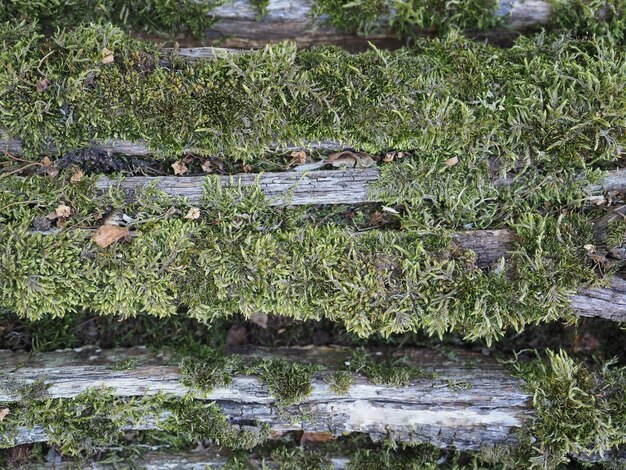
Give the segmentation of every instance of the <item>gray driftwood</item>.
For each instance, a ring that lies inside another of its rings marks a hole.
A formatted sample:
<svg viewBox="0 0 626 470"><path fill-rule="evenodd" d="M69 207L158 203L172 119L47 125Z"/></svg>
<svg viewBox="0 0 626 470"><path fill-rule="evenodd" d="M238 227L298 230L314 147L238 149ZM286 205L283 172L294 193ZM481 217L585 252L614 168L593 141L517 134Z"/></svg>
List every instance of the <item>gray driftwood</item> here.
<svg viewBox="0 0 626 470"><path fill-rule="evenodd" d="M236 376L228 387L215 389L206 396L199 394L199 398L216 402L234 423L267 423L276 434L292 430L303 430L309 432L330 432L336 435L351 432L369 433L375 438L391 437L404 442L426 441L439 446L455 446L460 449L478 449L482 447L515 442L512 431L521 426L530 414L530 397L520 389L520 381L512 377L495 361L479 354L458 350L453 358L430 350L403 350L402 354L413 364L436 374L436 378L415 379L409 387L395 388L373 384L365 378L354 374L355 381L346 395L336 395L327 384L327 373L349 356L349 351L326 347L293 349L251 350L240 353L254 357L269 355L325 364L330 370L319 374L313 379L311 395L282 412L277 411L275 398L271 396L263 383L253 376ZM126 350L97 351L91 350L68 350L51 353L30 355L5 351L0 352L0 401L19 401L19 394L9 392L17 384L42 379L49 385L47 396L51 398L72 397L89 388L110 387L117 396L126 397L164 392L178 397L191 390L181 383L179 369L144 349L135 348ZM43 428L21 429L13 444L47 440ZM106 366L130 357L136 358L139 364L131 370L112 370ZM146 429L155 426L154 421L148 419L139 426Z"/></svg>

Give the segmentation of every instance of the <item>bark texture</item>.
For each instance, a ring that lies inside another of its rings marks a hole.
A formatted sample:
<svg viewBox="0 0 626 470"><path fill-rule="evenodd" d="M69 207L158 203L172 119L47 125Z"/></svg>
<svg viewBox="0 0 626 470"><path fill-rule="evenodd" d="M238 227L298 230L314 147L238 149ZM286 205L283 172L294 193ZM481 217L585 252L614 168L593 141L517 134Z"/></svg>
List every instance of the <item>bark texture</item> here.
<svg viewBox="0 0 626 470"><path fill-rule="evenodd" d="M530 415L530 397L520 389L520 381L510 376L500 364L479 354L458 350L452 358L431 350L407 350L402 353L411 363L425 371L436 374L435 378L416 379L408 387L396 388L374 384L364 377L354 374L355 381L346 395L338 395L330 389L327 378L334 365L349 357L349 351L330 347L317 347L308 349L244 350L240 354L251 357L270 356L325 364L329 371L317 374L312 381L312 394L281 413L276 406L276 400L258 378L253 376L235 376L229 387L216 389L200 398L217 402L233 424L266 423L277 433L293 430L312 432L330 432L336 435L354 432L366 433L375 438L390 436L400 441L412 442L423 441L439 446L455 446L460 449L476 449L516 441L511 431L523 425L524 419ZM144 349L135 348L124 350L68 350L51 353L30 355L5 351L0 352L0 369L4 371L0 379L0 401L16 401L21 397L10 392L12 386L42 379L49 385L47 396L53 398L70 398L89 388L111 387L116 395L126 397L164 392L179 397L191 390L181 382L179 368L167 364L167 358L156 356ZM20 430L15 444L46 440L46 433L42 428ZM138 366L130 370L112 370L109 365L130 357L137 358ZM141 427L151 428L156 424L147 419Z"/></svg>

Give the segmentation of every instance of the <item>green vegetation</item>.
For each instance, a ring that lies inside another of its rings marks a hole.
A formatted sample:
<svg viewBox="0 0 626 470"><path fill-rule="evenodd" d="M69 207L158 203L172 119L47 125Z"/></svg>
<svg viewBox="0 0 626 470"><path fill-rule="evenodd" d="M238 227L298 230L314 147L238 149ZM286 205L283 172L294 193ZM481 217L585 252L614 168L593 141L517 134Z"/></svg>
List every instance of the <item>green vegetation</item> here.
<svg viewBox="0 0 626 470"><path fill-rule="evenodd" d="M169 439L176 439L189 445L200 440L207 439L225 447L250 449L268 439L266 427L243 427L231 424L216 404L187 397L175 399L162 395L127 398L115 396L112 391L103 388L88 390L71 399L31 398L15 403L5 403L2 407L8 407L9 413L0 423L0 447L11 447L18 428L39 426L47 435L50 443L56 445L61 453L68 456L93 455L97 448L123 443L124 426L133 425L155 419L157 428L170 434ZM165 417L160 416L164 412L169 414Z"/></svg>
<svg viewBox="0 0 626 470"><path fill-rule="evenodd" d="M380 385L386 385L392 387L402 387L409 386L412 381L421 378L435 378L434 374L425 371L419 367L406 365L402 357L378 361L370 354L363 349L357 349L353 353L349 361L348 370L359 373L370 379L374 383Z"/></svg>
<svg viewBox="0 0 626 470"><path fill-rule="evenodd" d="M72 183L63 176L53 179L47 177L9 178L0 194L0 266L4 274L0 279L0 304L22 316L34 319L50 315L58 317L88 308L95 314L133 316L141 312L162 318L182 312L198 320L213 320L237 314L277 313L300 320L326 318L344 324L348 330L362 336L423 330L432 335L457 330L470 339L496 339L508 328L521 329L527 324L565 317L569 295L580 285L601 282L584 247L594 241L590 220L571 205L569 216L523 212L506 224L519 235L519 243L509 258L490 271L478 267L474 253L457 248L451 240L449 229L423 223L417 228L409 213L403 231L371 231L355 237L350 230L334 225L311 226L301 210L269 208L259 189L221 188L217 178L207 177L204 203L200 203L202 218L194 222L168 209L167 201L182 208L182 202L168 201L151 189L131 203L122 204L116 191L97 197L88 182ZM128 243L116 243L103 250L75 226L88 226L112 208L121 208L136 221L134 238ZM61 200L70 205L73 213L54 236L27 232L32 222L56 209Z"/></svg>
<svg viewBox="0 0 626 470"><path fill-rule="evenodd" d="M111 23L117 26L137 32L144 32L174 34L181 31L188 31L198 37L204 37L204 33L214 22L211 12L215 7L222 4L224 0L204 0L200 2L193 0L100 0L86 2L82 0L32 0L2 0L0 7L0 22L11 21L25 21L29 23L38 23L41 27L52 31L58 28L73 28L83 24L96 23Z"/></svg>
<svg viewBox="0 0 626 470"><path fill-rule="evenodd" d="M572 454L603 454L626 443L626 368L612 366L611 361L600 367L593 368L571 358L563 351L557 352L547 351L546 359L539 359L530 363L517 363L516 367L519 375L526 381L526 387L532 396L536 416L523 431L528 433L531 438L530 461L534 468L553 468L559 464L566 463Z"/></svg>
<svg viewBox="0 0 626 470"><path fill-rule="evenodd" d="M372 50L354 55L330 46L298 51L293 44L279 44L255 53L235 54L192 63L157 51L152 44L134 41L112 26L81 27L46 39L31 26L6 23L0 29L0 87L5 91L0 99L3 131L21 140L30 159L53 144L61 152L91 145L94 140L118 139L143 140L162 158L172 161L186 151L199 155L222 155L225 161L258 162L272 146L330 139L348 143L360 150L376 154L390 149L414 151L427 164L441 162L458 155L460 163L451 172L462 171L476 181L489 170L488 161L498 160L498 176L514 168L532 171L561 169L566 161L573 172L592 163L616 160L624 140L624 53L601 42L521 38L512 49L502 50L451 35L440 41L417 41L414 48L395 51Z"/></svg>
<svg viewBox="0 0 626 470"><path fill-rule="evenodd" d="M324 367L307 364L303 364L280 359L273 359L275 360L262 361L255 365L252 370L259 375L261 379L266 385L270 393L277 398L279 406L286 406L294 404L311 394L312 388L311 381L315 373L323 369Z"/></svg>
<svg viewBox="0 0 626 470"><path fill-rule="evenodd" d="M354 381L352 374L346 371L339 370L334 372L329 376L327 380L330 386L331 391L339 395L344 395L348 393L350 387Z"/></svg>
<svg viewBox="0 0 626 470"><path fill-rule="evenodd" d="M429 30L439 32L444 32L453 29L485 29L495 26L502 21L495 15L498 4L498 0L391 0L316 0L312 10L312 16L327 15L328 22L338 29L367 35L385 26L400 35L413 35L416 30Z"/></svg>
<svg viewBox="0 0 626 470"><path fill-rule="evenodd" d="M626 0L549 0L553 7L553 14L551 20L551 28L561 31L567 32L576 37L590 37L594 36L606 38L610 41L619 44L624 44L626 37Z"/></svg>

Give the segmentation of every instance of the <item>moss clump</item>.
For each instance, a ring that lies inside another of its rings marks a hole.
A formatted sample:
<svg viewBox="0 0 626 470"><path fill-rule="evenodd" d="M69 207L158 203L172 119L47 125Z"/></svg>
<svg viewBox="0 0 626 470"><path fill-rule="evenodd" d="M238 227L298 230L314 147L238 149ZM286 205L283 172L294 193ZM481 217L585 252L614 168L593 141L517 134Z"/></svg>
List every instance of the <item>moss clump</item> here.
<svg viewBox="0 0 626 470"><path fill-rule="evenodd" d="M0 15L0 22L17 21L38 22L40 26L48 30L54 30L58 28L71 28L90 23L111 23L117 26L139 32L164 33L172 34L187 30L197 37L204 37L204 33L215 21L211 14L212 10L223 3L223 0L212 0L199 2L191 0L98 0L87 2L80 0L59 1L55 0L4 0Z"/></svg>
<svg viewBox="0 0 626 470"><path fill-rule="evenodd" d="M498 49L451 35L441 41L417 41L414 48L395 51L371 50L354 56L338 48L326 47L297 51L293 44L279 44L254 53L228 55L192 62L158 53L153 45L133 40L111 26L82 27L46 39L31 26L6 23L0 29L0 63L13 65L0 69L2 127L6 133L21 140L28 155L32 157L54 145L59 153L89 145L95 140L119 139L144 140L161 158L172 159L187 151L203 155L223 155L225 160L258 161L272 146L324 140L340 141L372 154L390 149L415 151L426 163L458 156L464 169L496 169L499 176L514 168L520 170L519 158L531 168L544 163L551 169L566 162L575 170L590 163L616 160L624 144L624 53L603 43L564 40L520 39L512 49ZM113 62L102 63L104 47L113 54Z"/></svg>
<svg viewBox="0 0 626 470"><path fill-rule="evenodd" d="M0 424L0 433L3 437L0 443L1 447L11 447L13 437L19 427L31 428L37 426L41 427L48 437L50 443L58 446L61 452L69 456L77 456L83 454L93 454L97 447L105 446L122 440L123 434L122 426L141 421L147 415L155 415L161 402L160 397L146 398L120 399L105 389L91 389L71 399L29 399L16 404L10 403L6 405L10 409L10 413Z"/></svg>
<svg viewBox="0 0 626 470"><path fill-rule="evenodd" d="M311 382L315 374L324 368L316 365L292 362L282 359L273 359L259 362L252 367L251 372L258 374L260 378L265 384L272 395L277 398L279 406L288 406L301 401L309 395L312 390L312 386Z"/></svg>
<svg viewBox="0 0 626 470"><path fill-rule="evenodd" d="M374 383L380 385L385 385L393 387L402 387L409 386L412 380L423 378L435 378L435 374L425 371L419 367L406 365L401 358L382 360L384 361L377 361L374 356L362 349L354 351L348 363L349 370L361 374L370 379Z"/></svg>
<svg viewBox="0 0 626 470"><path fill-rule="evenodd" d="M181 382L185 385L199 391L204 394L210 393L214 388L227 386L231 382L233 374L237 373L243 368L240 360L233 356L226 356L215 354L208 358L200 360L189 358L183 358L180 364Z"/></svg>
<svg viewBox="0 0 626 470"><path fill-rule="evenodd" d="M298 319L330 318L361 336L422 330L439 335L456 329L468 338L493 340L509 328L522 329L526 324L565 317L570 294L579 286L601 282L584 246L595 243L590 219L570 204L569 215L560 217L557 212L520 214L506 224L519 235L519 243L508 259L490 270L478 267L473 253L455 247L448 229L412 220L410 210L405 218L406 231L368 232L357 237L341 226L311 226L301 212L268 207L259 189L221 189L217 178L207 178L205 200L201 205L204 218L193 222L168 209L166 202L140 196L134 203L121 206L116 194L92 198L94 189L76 190L62 177L56 180L36 178L3 180L9 183L0 192L0 222L0 266L4 274L0 279L0 304L32 320L47 315L62 316L87 307L98 315L134 315L141 312L160 317L175 315L183 304L186 315L205 321L237 314L276 313ZM75 222L98 219L93 213L104 213L117 206L137 222L133 239L101 250L83 233L71 230ZM73 212L63 229L53 236L27 232L34 220L52 212L61 198L70 202ZM32 203L31 188L38 188L40 202Z"/></svg>
<svg viewBox="0 0 626 470"><path fill-rule="evenodd" d="M626 0L550 0L553 10L550 26L555 29L569 33L575 36L598 37L603 37L616 44L623 44L626 37Z"/></svg>
<svg viewBox="0 0 626 470"><path fill-rule="evenodd" d="M452 29L486 29L497 25L501 20L495 15L498 4L497 0L463 0L459 1L437 0L416 1L412 0L316 0L312 10L312 16L317 17L324 15L328 22L338 29L355 32L366 35L380 29L385 26L401 35L413 35L416 30L431 30L442 32Z"/></svg>
<svg viewBox="0 0 626 470"><path fill-rule="evenodd" d="M236 449L253 447L267 440L267 429L263 426L258 427L250 426L243 427L231 424L216 404L197 400L190 396L175 398L159 395L129 398L118 397L110 389L88 389L74 398L52 399L33 398L16 403L2 404L11 411L0 423L0 447L11 447L18 428L40 428L46 433L48 442L56 446L64 456L82 456L93 455L96 449L122 443L125 427L144 424L151 419L156 420L156 429L169 434L168 440L183 442L188 446L200 440L209 439L218 445ZM164 412L168 413L166 417L161 416Z"/></svg>
<svg viewBox="0 0 626 470"><path fill-rule="evenodd" d="M602 367L594 369L574 360L563 351L556 352L548 351L546 360L539 360L525 364L517 364L518 373L526 382L527 389L532 395L536 416L530 424L528 431L533 441L530 460L533 468L552 468L562 463L566 463L573 454L604 454L626 443L626 368L615 367L609 362Z"/></svg>
<svg viewBox="0 0 626 470"><path fill-rule="evenodd" d="M339 395L344 395L348 393L350 386L354 383L354 379L351 373L344 371L335 371L328 377L328 381L331 390L335 393Z"/></svg>
<svg viewBox="0 0 626 470"><path fill-rule="evenodd" d="M166 431L173 432L188 442L196 442L205 439L209 439L218 445L238 449L250 449L266 441L268 437L268 430L266 426L257 427L232 425L216 404L199 401L187 396L181 400L167 403L166 409L172 413L172 416L160 424L160 428Z"/></svg>

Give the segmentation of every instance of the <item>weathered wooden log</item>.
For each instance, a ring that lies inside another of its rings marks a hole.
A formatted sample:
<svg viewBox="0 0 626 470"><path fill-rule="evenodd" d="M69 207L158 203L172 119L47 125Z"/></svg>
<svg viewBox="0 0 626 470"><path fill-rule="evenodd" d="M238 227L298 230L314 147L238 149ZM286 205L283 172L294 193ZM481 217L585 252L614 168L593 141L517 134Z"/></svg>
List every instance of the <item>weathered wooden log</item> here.
<svg viewBox="0 0 626 470"><path fill-rule="evenodd" d="M291 171L287 172L270 172L258 174L240 174L219 177L222 187L235 186L249 187L257 183L261 190L267 197L270 205L343 204L374 202L378 201L369 190L369 186L377 181L380 174L378 168L364 168L362 169L330 170L317 170L306 172ZM101 192L105 192L111 187L117 187L129 193L152 184L167 195L173 197L185 197L191 203L196 203L202 199L204 176L179 177L175 176L149 177L138 176L125 178L120 181L101 176L96 182L96 189ZM618 170L610 172L604 180L587 188L588 193L601 196L603 192L626 190L626 172Z"/></svg>
<svg viewBox="0 0 626 470"><path fill-rule="evenodd" d="M331 391L326 376L338 365L350 357L349 351L330 347L311 348L242 351L244 358L280 357L295 361L323 364L329 369L313 377L311 394L298 403L281 412L276 408L276 400L258 378L253 376L235 376L228 387L215 389L206 395L198 394L198 398L216 402L233 424L256 422L265 423L276 433L294 430L313 432L330 432L336 435L354 432L368 433L375 437L389 436L404 442L428 442L441 447L454 446L460 449L476 449L516 441L511 431L520 426L531 413L528 394L521 391L519 380L510 376L497 362L480 354L459 350L453 358L431 350L403 350L402 355L411 364L429 373L435 374L433 378L415 379L409 387L395 388L374 384L365 378L353 373L354 382L344 396ZM108 387L116 395L122 397L153 395L161 392L180 397L193 390L182 383L180 369L165 364L164 358L156 356L145 349L135 348L126 350L97 351L91 350L68 350L42 354L29 354L0 351L0 402L20 401L20 393L10 393L15 383L27 384L42 378L48 386L46 396L50 398L71 398L90 388ZM46 440L45 430L36 427L32 429L20 429L14 444ZM110 365L129 358L137 359L139 365L129 370L111 370ZM157 426L147 419L144 427Z"/></svg>
<svg viewBox="0 0 626 470"><path fill-rule="evenodd" d="M400 46L402 42L397 33L383 26L380 30L365 37L340 31L326 24L323 17L313 19L310 12L315 0L270 0L264 15L258 19L258 12L248 0L233 0L213 10L212 15L218 20L206 34L204 40L215 41L224 47L240 48L261 47L266 44L287 40L295 41L300 47L307 47L317 44L338 44L351 49L359 49L367 47L369 42L385 46ZM501 0L496 16L503 17L504 23L502 27L486 31L476 32L469 31L468 34L482 37L493 38L497 41L512 37L515 31L519 31L549 23L552 11L549 0ZM182 34L175 38L180 44L191 45L199 45L201 41ZM429 35L432 31L416 31L416 35ZM381 17L381 24L384 25L385 19Z"/></svg>

